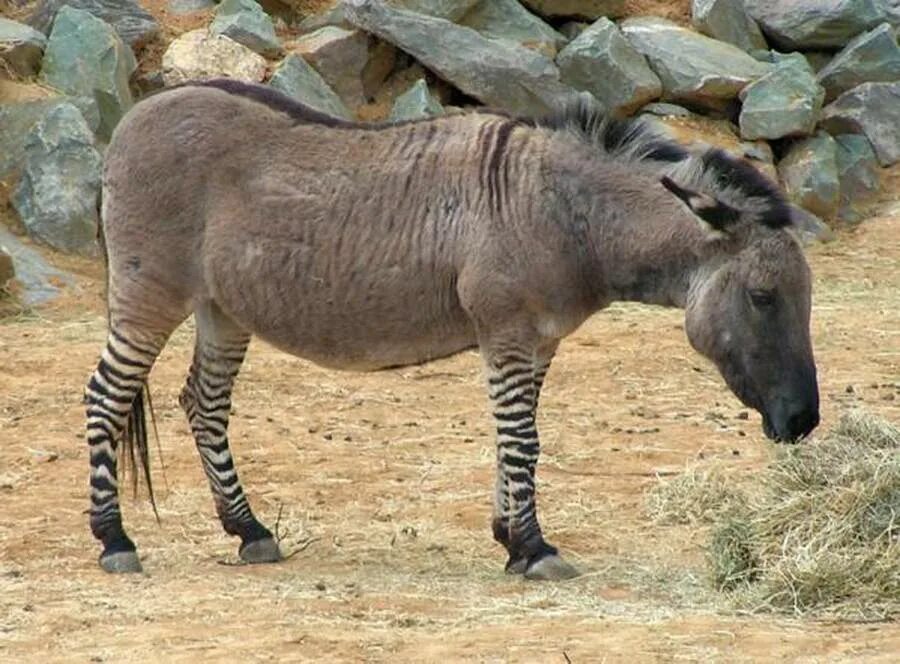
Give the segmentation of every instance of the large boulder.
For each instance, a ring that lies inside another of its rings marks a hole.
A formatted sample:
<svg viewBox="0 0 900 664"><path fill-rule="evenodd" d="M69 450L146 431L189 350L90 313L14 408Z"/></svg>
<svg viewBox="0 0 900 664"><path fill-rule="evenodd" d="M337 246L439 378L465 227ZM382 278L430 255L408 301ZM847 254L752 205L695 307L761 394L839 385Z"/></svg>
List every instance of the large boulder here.
<svg viewBox="0 0 900 664"><path fill-rule="evenodd" d="M822 127L833 134L852 133L861 133L865 135L874 148L881 165L888 166L900 161L900 82L892 83L864 83L844 93L823 110L821 123Z"/></svg>
<svg viewBox="0 0 900 664"><path fill-rule="evenodd" d="M747 0L747 11L759 24L770 41L784 50L827 48L840 48L858 34L875 26L884 20L885 10L874 0L830 0L826 2L819 0Z"/></svg>
<svg viewBox="0 0 900 664"><path fill-rule="evenodd" d="M290 45L290 50L306 59L348 106L355 107L364 104L391 71L395 60L395 52L393 48L372 38L362 30L349 30L334 26L328 26L301 37Z"/></svg>
<svg viewBox="0 0 900 664"><path fill-rule="evenodd" d="M836 158L840 185L840 198L838 216L842 220L852 222L860 221L864 215L867 205L872 202L880 188L880 182L878 162L870 143L864 136L855 134L836 135L835 139L837 146Z"/></svg>
<svg viewBox="0 0 900 664"><path fill-rule="evenodd" d="M746 139L778 139L783 137L808 135L813 132L824 100L824 90L817 82L810 68L785 60L776 65L773 71L745 87L740 94L742 105L739 121L741 136Z"/></svg>
<svg viewBox="0 0 900 664"><path fill-rule="evenodd" d="M83 10L111 25L125 43L132 47L138 47L153 39L159 32L160 26L150 13L143 9L136 0L41 0L38 9L29 19L29 23L44 34L49 34L57 14L62 7L67 6Z"/></svg>
<svg viewBox="0 0 900 664"><path fill-rule="evenodd" d="M647 58L651 67L659 77L663 86L664 98L670 101L680 101L703 105L717 106L736 97L745 86L771 71L771 65L759 61L733 45L712 39L664 19L643 17L622 21L621 30L632 45Z"/></svg>
<svg viewBox="0 0 900 664"><path fill-rule="evenodd" d="M494 0L386 0L387 4L395 8L411 11L456 22L463 18L468 12L479 5L492 2ZM297 25L300 34L306 34L327 26L335 26L345 28L353 27L346 19L345 6L354 0L338 0L331 8L324 12L309 15Z"/></svg>
<svg viewBox="0 0 900 664"><path fill-rule="evenodd" d="M75 284L76 280L73 274L58 269L49 264L38 250L22 241L0 224L0 256L4 253L11 259L16 284L15 295L23 305L34 306L48 302L60 293L61 288ZM2 276L0 276L0 287L2 287Z"/></svg>
<svg viewBox="0 0 900 664"><path fill-rule="evenodd" d="M389 7L373 0L359 0L346 8L348 20L354 25L373 34L407 52L428 68L466 93L489 105L524 114L542 114L577 96L576 92L561 82L559 71L549 57L505 41L489 39L472 29L456 25L448 21Z"/></svg>
<svg viewBox="0 0 900 664"><path fill-rule="evenodd" d="M209 28L211 35L224 35L260 54L271 56L277 55L281 50L281 45L275 33L274 25L270 17L255 0L225 0L218 6L213 20Z"/></svg>
<svg viewBox="0 0 900 664"><path fill-rule="evenodd" d="M4 64L12 73L25 77L31 76L37 73L46 43L46 37L30 26L0 17L0 71Z"/></svg>
<svg viewBox="0 0 900 664"><path fill-rule="evenodd" d="M888 82L900 80L900 47L897 42L897 37L890 23L883 23L871 31L858 35L823 68L818 73L818 80L826 91L826 100L831 101L843 93L865 82Z"/></svg>
<svg viewBox="0 0 900 664"><path fill-rule="evenodd" d="M87 113L90 119L86 118L89 129L95 132L99 124L99 113L90 114L97 109L92 100L59 96L48 96L40 99L36 99L14 104L0 104L0 180L10 177L18 170L24 160L26 139L30 131L47 113L63 103L70 103L79 108L83 116Z"/></svg>
<svg viewBox="0 0 900 664"><path fill-rule="evenodd" d="M602 18L583 31L561 51L557 58L563 82L591 93L611 111L622 114L630 114L647 103L659 98L662 92L661 82L649 66L643 55L633 48L610 19Z"/></svg>
<svg viewBox="0 0 900 664"><path fill-rule="evenodd" d="M32 129L26 138L25 161L22 177L12 196L12 203L19 215L29 235L61 251L92 255L97 255L98 196L100 191L102 159L94 145L94 137L79 110L71 104L63 103L51 110Z"/></svg>
<svg viewBox="0 0 900 664"><path fill-rule="evenodd" d="M315 69L300 56L295 54L289 54L277 67L269 81L269 85L314 109L332 116L344 119L352 119L352 115L340 98L328 85Z"/></svg>
<svg viewBox="0 0 900 664"><path fill-rule="evenodd" d="M544 16L557 17L574 17L593 21L601 17L617 18L626 14L626 0L522 0L524 4L534 11Z"/></svg>
<svg viewBox="0 0 900 664"><path fill-rule="evenodd" d="M440 103L430 92L425 79L419 79L405 92L396 98L389 117L391 121L411 120L442 115L444 111Z"/></svg>
<svg viewBox="0 0 900 664"><path fill-rule="evenodd" d="M266 73L266 59L244 46L222 35L211 35L204 28L185 33L171 42L162 59L163 80L170 86L193 80L226 77L253 83L262 81Z"/></svg>
<svg viewBox="0 0 900 664"><path fill-rule="evenodd" d="M85 11L64 5L58 12L48 42L41 70L42 82L70 95L95 98L100 116L100 123L97 133L103 140L108 140L116 124L133 103L129 80L137 65L132 51L106 22Z"/></svg>
<svg viewBox="0 0 900 664"><path fill-rule="evenodd" d="M692 23L696 29L705 34L718 40L730 43L747 52L756 49L767 49L767 43L758 25L747 13L743 0L693 0L691 8L692 18Z"/></svg>
<svg viewBox="0 0 900 664"><path fill-rule="evenodd" d="M791 146L784 158L779 162L777 167L779 176L790 199L810 212L827 219L833 216L838 210L840 189L837 161L837 147L835 141L826 132L820 132L814 136L800 141Z"/></svg>
<svg viewBox="0 0 900 664"><path fill-rule="evenodd" d="M552 57L566 43L566 38L542 20L529 12L516 0L483 0L457 21L462 25L475 29L485 36L494 39L504 39L539 51Z"/></svg>

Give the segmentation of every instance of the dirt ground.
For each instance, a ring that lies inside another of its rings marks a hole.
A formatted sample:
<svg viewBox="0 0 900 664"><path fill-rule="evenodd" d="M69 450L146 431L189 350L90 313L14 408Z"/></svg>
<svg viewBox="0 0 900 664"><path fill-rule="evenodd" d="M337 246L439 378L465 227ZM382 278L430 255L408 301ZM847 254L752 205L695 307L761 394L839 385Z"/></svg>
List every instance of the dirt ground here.
<svg viewBox="0 0 900 664"><path fill-rule="evenodd" d="M55 256L54 262L79 273L79 285L53 306L0 320L0 658L4 661L304 661L692 661L892 661L900 649L900 627L896 623L854 624L737 613L710 588L704 569L702 529L652 526L643 510L643 495L659 475L678 473L689 463L727 463L737 474L758 472L774 448L761 435L758 414L748 413L728 392L712 367L692 352L683 336L681 312L621 304L597 315L564 344L548 379L541 419L544 450L539 469L539 497L545 530L585 575L563 584L538 584L503 575L504 555L489 535L493 447L478 358L473 352L421 367L374 374L338 373L321 369L254 341L236 392L231 438L246 490L261 519L278 530L289 559L275 566L236 566L236 542L223 534L176 398L189 361L191 326L178 331L151 375L166 477L156 468L161 525L156 524L144 496L124 499L125 523L140 549L146 573L127 577L108 576L95 565L99 551L87 525L87 462L80 397L105 335L101 271L97 265ZM894 193L881 204L882 216L809 251L815 274L814 338L821 379L824 427L829 427L843 410L858 405L900 421L900 196Z"/></svg>

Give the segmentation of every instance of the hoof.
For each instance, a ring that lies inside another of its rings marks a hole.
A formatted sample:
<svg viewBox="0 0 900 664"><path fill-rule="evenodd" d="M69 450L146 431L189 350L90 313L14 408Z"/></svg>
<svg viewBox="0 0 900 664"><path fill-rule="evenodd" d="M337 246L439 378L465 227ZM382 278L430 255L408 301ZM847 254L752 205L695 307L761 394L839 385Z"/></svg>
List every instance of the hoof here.
<svg viewBox="0 0 900 664"><path fill-rule="evenodd" d="M99 563L102 569L110 573L138 573L142 572L142 566L135 551L121 551L100 556Z"/></svg>
<svg viewBox="0 0 900 664"><path fill-rule="evenodd" d="M549 554L538 559L531 563L524 572L525 578L531 580L541 580L554 581L570 579L579 575L579 572L571 565L565 561L557 554Z"/></svg>
<svg viewBox="0 0 900 664"><path fill-rule="evenodd" d="M253 564L258 563L268 563L281 561L283 557L280 551L277 543L272 537L252 541L241 546L239 552L240 558L245 562Z"/></svg>
<svg viewBox="0 0 900 664"><path fill-rule="evenodd" d="M519 575L524 574L527 568L528 562L527 558L523 557L515 559L510 558L507 563L505 569L505 573L512 575Z"/></svg>

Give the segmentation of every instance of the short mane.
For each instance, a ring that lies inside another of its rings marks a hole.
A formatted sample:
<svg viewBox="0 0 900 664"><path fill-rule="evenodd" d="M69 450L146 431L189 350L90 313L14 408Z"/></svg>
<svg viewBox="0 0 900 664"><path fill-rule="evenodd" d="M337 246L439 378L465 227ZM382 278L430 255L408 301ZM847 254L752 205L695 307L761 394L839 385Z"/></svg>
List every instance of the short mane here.
<svg viewBox="0 0 900 664"><path fill-rule="evenodd" d="M790 207L779 187L748 162L717 148L710 148L697 152L690 151L677 142L662 135L641 118L619 119L608 116L595 104L581 100L535 122L536 125L559 131L565 131L599 148L609 156L659 169L661 175L668 175L688 188L705 193L741 211L745 219L774 229L786 227L792 223Z"/></svg>

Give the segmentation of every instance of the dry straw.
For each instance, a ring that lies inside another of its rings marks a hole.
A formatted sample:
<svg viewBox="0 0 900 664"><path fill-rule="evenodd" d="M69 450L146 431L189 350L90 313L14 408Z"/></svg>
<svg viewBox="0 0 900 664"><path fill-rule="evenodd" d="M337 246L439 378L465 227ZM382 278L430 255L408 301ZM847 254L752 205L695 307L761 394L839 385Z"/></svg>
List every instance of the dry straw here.
<svg viewBox="0 0 900 664"><path fill-rule="evenodd" d="M661 523L711 523L708 556L713 582L742 609L807 614L848 619L882 619L900 616L900 429L875 416L857 411L844 415L837 426L820 439L780 449L768 467L740 486L718 470L692 471L655 487L648 497L648 511Z"/></svg>

